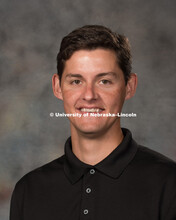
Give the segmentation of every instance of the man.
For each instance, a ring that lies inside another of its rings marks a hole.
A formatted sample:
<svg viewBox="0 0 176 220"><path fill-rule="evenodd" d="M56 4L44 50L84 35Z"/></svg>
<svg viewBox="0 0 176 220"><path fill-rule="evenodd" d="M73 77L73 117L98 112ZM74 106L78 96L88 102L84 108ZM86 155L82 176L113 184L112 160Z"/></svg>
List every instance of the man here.
<svg viewBox="0 0 176 220"><path fill-rule="evenodd" d="M69 117L71 132L71 136L65 143L65 155L27 174L17 183L12 197L10 219L15 220L72 220L82 219L111 220L119 219L124 220L176 220L176 164L165 157L145 147L138 145L132 138L131 131L120 128L120 117L108 115L116 115L121 112L124 101L134 96L137 84L137 75L131 72L131 57L129 45L127 38L121 35L114 33L106 27L95 25L81 27L63 38L57 58L57 66L58 74L54 74L52 79L54 95L59 99L63 100L65 112L69 114L80 114L82 117Z"/></svg>

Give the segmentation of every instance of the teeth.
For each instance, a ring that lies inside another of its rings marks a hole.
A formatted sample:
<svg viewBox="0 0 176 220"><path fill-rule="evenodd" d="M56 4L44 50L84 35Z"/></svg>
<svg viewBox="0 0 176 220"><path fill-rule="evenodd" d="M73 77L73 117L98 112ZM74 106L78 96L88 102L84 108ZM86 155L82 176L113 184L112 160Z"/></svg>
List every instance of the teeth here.
<svg viewBox="0 0 176 220"><path fill-rule="evenodd" d="M93 108L90 109L86 108L81 108L81 111L84 112L97 112L97 113L101 111L101 109Z"/></svg>

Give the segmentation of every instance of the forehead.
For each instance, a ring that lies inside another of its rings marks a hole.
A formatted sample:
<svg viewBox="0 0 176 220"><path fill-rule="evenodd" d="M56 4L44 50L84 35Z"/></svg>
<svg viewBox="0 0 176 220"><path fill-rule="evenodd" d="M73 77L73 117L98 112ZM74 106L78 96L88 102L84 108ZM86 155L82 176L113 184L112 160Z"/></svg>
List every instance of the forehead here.
<svg viewBox="0 0 176 220"><path fill-rule="evenodd" d="M114 51L112 50L107 49L103 49L97 48L99 49L91 50L81 50L74 52L70 58L65 63L64 73L65 72L72 71L70 72L79 71L103 71L101 70L107 71L111 71L118 67L118 65L116 55Z"/></svg>

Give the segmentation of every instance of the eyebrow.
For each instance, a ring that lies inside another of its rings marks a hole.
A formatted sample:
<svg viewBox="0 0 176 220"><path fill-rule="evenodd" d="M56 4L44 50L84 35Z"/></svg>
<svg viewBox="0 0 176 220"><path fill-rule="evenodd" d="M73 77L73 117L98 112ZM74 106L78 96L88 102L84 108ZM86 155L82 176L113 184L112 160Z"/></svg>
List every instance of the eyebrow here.
<svg viewBox="0 0 176 220"><path fill-rule="evenodd" d="M117 77L117 74L113 72L106 72L104 73L100 73L95 76L97 78L99 78L105 76L110 76ZM80 74L76 74L70 73L66 75L65 78L69 77L69 78L73 77L82 78L84 77Z"/></svg>
<svg viewBox="0 0 176 220"><path fill-rule="evenodd" d="M105 76L110 76L117 77L117 74L114 72L107 72L103 73L99 73L98 75L96 75L97 78Z"/></svg>
<svg viewBox="0 0 176 220"><path fill-rule="evenodd" d="M70 77L70 78L73 77L82 78L82 75L78 74L74 74L70 73L66 75L65 78Z"/></svg>

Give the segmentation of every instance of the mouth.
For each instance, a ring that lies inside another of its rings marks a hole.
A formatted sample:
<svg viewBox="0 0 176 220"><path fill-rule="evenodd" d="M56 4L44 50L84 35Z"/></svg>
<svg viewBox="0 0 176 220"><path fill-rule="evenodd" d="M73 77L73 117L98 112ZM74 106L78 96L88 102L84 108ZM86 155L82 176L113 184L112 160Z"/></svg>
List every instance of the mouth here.
<svg viewBox="0 0 176 220"><path fill-rule="evenodd" d="M84 108L79 108L79 112L80 111L83 113L99 113L105 110L106 109L98 108L86 108L82 107Z"/></svg>

